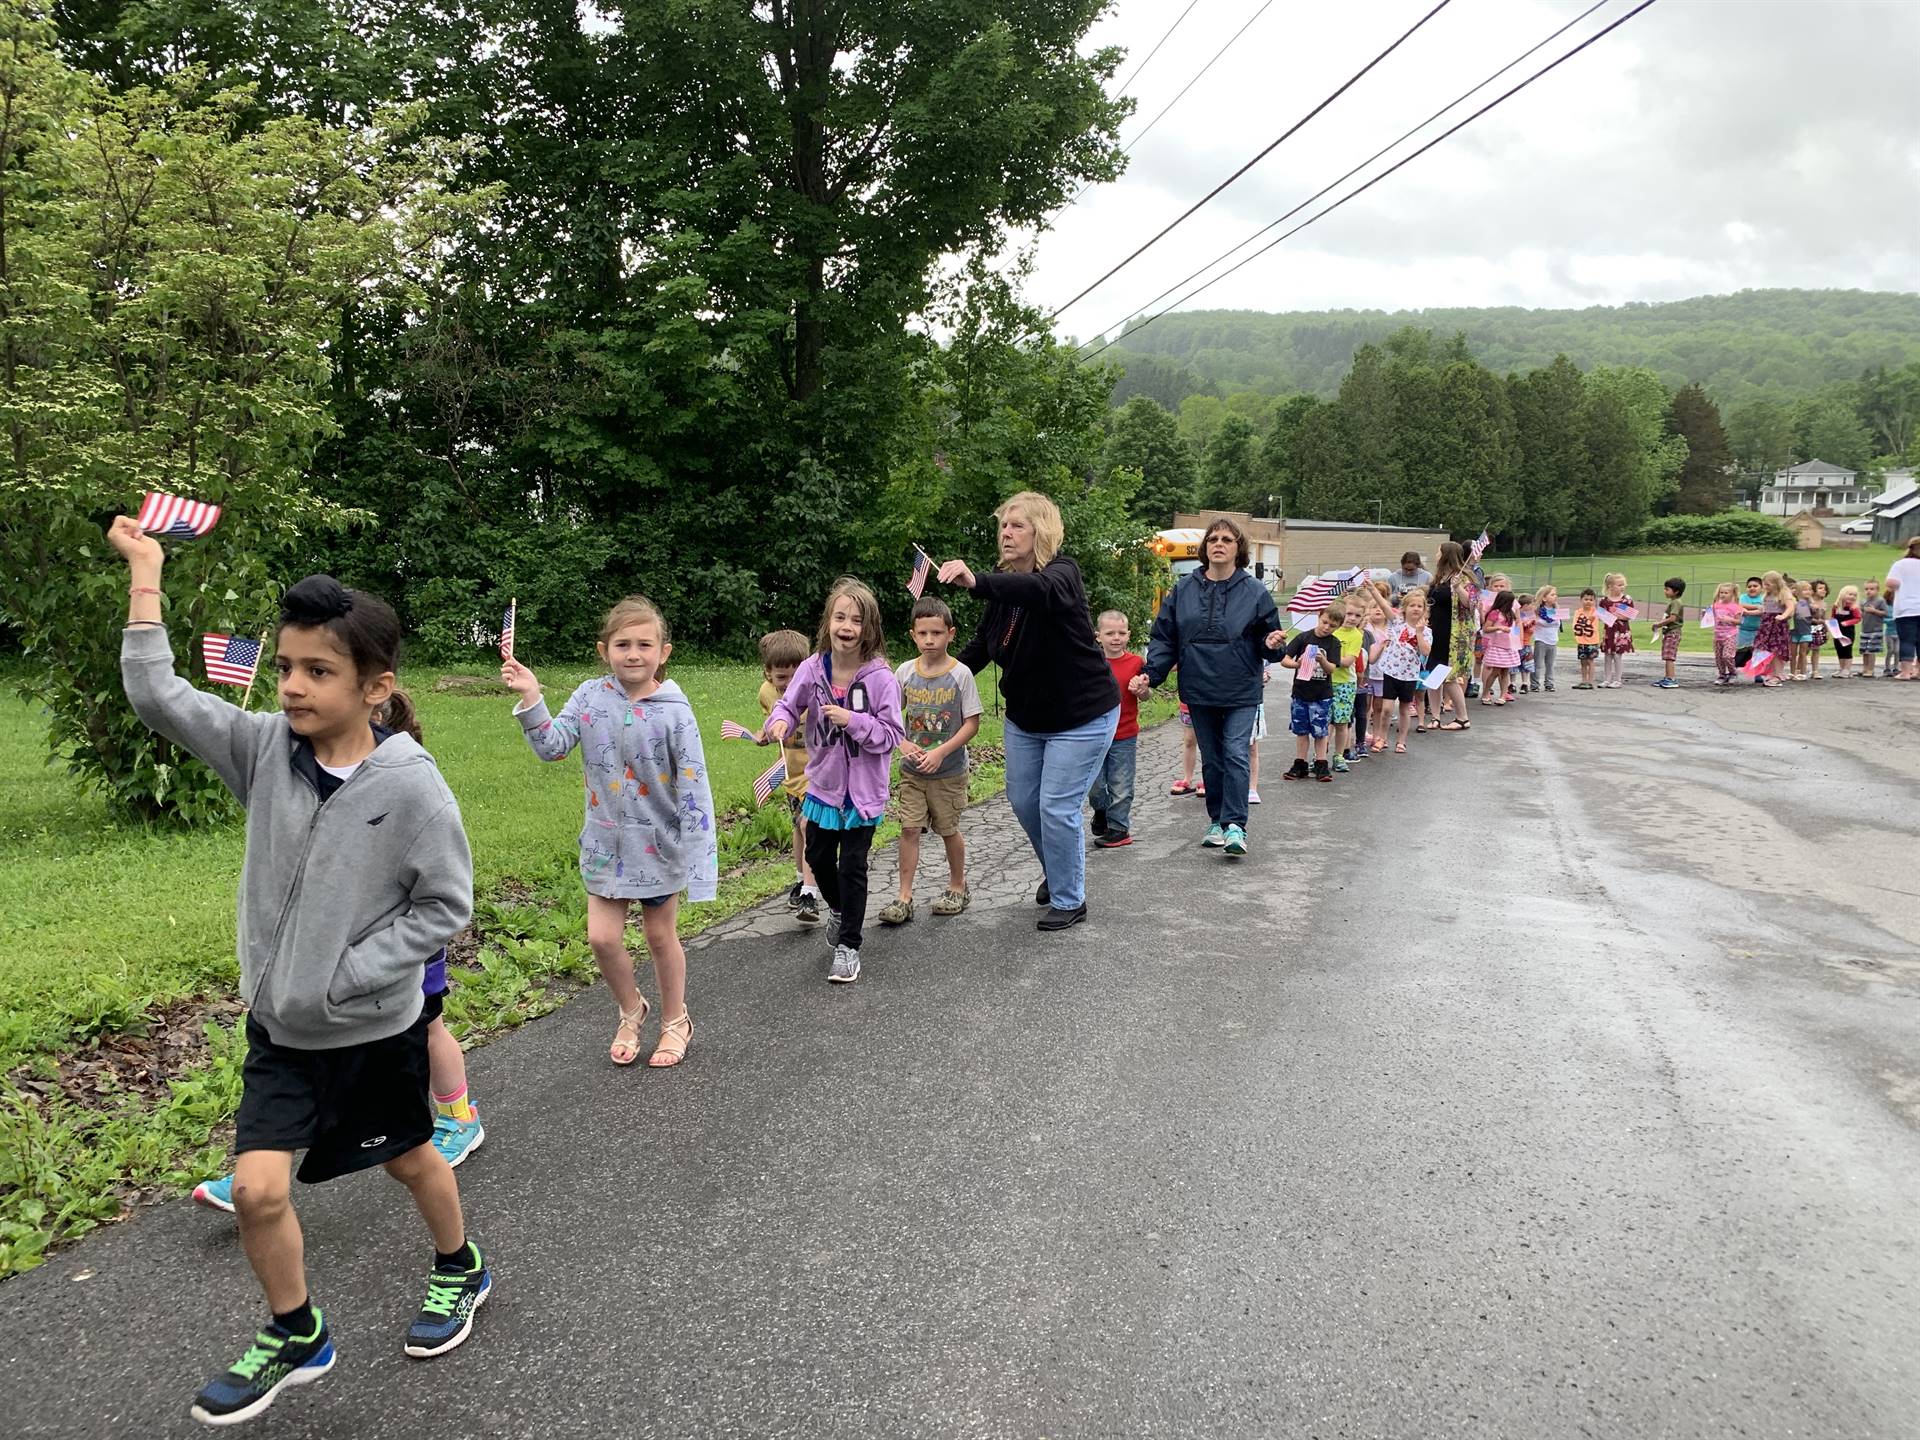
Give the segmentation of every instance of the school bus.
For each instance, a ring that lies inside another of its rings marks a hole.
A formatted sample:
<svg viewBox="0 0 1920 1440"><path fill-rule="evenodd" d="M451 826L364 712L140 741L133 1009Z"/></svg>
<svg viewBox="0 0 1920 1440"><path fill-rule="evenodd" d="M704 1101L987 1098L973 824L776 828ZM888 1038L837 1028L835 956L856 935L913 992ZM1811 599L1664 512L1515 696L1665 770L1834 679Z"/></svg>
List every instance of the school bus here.
<svg viewBox="0 0 1920 1440"><path fill-rule="evenodd" d="M1153 608L1157 614L1165 595L1187 575L1200 568L1202 563L1201 546L1204 530L1196 528L1176 528L1157 531L1149 543L1154 554L1168 562L1170 572L1163 586L1157 586Z"/></svg>

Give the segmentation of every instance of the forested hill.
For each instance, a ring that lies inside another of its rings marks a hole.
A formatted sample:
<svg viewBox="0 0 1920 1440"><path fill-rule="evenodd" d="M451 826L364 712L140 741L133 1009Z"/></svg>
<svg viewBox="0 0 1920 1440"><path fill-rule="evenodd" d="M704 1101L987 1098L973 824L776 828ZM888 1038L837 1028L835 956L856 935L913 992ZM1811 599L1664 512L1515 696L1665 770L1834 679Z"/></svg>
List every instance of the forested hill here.
<svg viewBox="0 0 1920 1440"><path fill-rule="evenodd" d="M1920 294L1858 291L1757 290L1667 303L1561 310L1509 308L1444 308L1393 312L1352 310L1317 312L1194 311L1169 315L1105 352L1128 369L1113 399L1117 406L1133 393L1146 393L1173 409L1191 393L1334 394L1356 348L1411 324L1444 339L1462 331L1475 357L1495 373L1539 368L1563 353L1584 370L1600 363L1651 367L1672 388L1699 381L1724 409L1758 398L1790 399L1883 365L1893 369L1920 356Z"/></svg>

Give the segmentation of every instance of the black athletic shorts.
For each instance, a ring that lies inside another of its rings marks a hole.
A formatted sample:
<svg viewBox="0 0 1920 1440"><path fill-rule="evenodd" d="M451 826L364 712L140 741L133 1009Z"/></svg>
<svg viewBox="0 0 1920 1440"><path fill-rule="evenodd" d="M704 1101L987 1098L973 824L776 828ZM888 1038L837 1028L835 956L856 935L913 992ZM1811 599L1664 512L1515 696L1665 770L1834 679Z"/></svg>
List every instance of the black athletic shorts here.
<svg viewBox="0 0 1920 1440"><path fill-rule="evenodd" d="M429 996L417 1021L403 1033L381 1040L329 1050L302 1050L279 1046L250 1015L245 1023L249 1046L243 1069L243 1093L236 1120L235 1153L257 1150L307 1151L297 1173L302 1183L315 1184L396 1159L433 1138L427 1029L442 1009L442 996Z"/></svg>
<svg viewBox="0 0 1920 1440"><path fill-rule="evenodd" d="M1388 702L1403 703L1411 703L1417 698L1419 691L1419 684L1417 680L1382 676L1383 696Z"/></svg>

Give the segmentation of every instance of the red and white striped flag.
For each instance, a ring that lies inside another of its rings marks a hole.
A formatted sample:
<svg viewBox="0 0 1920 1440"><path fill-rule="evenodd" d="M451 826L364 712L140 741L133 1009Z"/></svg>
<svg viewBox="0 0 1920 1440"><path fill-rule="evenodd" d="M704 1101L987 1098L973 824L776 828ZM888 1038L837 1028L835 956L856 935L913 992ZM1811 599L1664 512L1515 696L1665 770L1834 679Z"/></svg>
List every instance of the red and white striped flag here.
<svg viewBox="0 0 1920 1440"><path fill-rule="evenodd" d="M753 788L756 804L763 805L768 802L775 790L781 786L785 778L786 766L784 756L772 764L753 781Z"/></svg>
<svg viewBox="0 0 1920 1440"><path fill-rule="evenodd" d="M207 675L210 681L251 688L261 659L262 643L257 639L210 633L203 635L203 653Z"/></svg>
<svg viewBox="0 0 1920 1440"><path fill-rule="evenodd" d="M182 538L197 538L209 532L217 522L222 508L160 492L147 492L135 521L142 530L151 534Z"/></svg>
<svg viewBox="0 0 1920 1440"><path fill-rule="evenodd" d="M1325 610L1330 602L1342 592L1342 582L1324 577L1316 577L1306 581L1287 603L1286 610L1296 613L1313 613Z"/></svg>
<svg viewBox="0 0 1920 1440"><path fill-rule="evenodd" d="M913 549L912 569L906 587L913 598L920 598L931 573L930 558L916 545Z"/></svg>
<svg viewBox="0 0 1920 1440"><path fill-rule="evenodd" d="M500 645L500 653L504 659L512 659L517 615L517 597L510 600L504 614Z"/></svg>
<svg viewBox="0 0 1920 1440"><path fill-rule="evenodd" d="M722 739L739 739L754 740L758 739L753 732L729 719L722 719L720 727Z"/></svg>
<svg viewBox="0 0 1920 1440"><path fill-rule="evenodd" d="M1470 565L1477 565L1490 544L1490 537L1485 528L1470 545L1468 555Z"/></svg>

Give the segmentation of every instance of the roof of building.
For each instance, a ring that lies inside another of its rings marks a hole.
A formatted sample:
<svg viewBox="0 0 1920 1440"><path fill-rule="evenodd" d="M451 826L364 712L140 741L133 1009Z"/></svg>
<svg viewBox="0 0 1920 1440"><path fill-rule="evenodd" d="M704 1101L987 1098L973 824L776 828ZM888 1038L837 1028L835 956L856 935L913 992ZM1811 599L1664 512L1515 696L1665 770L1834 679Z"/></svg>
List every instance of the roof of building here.
<svg viewBox="0 0 1920 1440"><path fill-rule="evenodd" d="M1854 478L1858 472L1818 459L1813 459L1775 472L1770 483L1788 483L1794 480L1828 476Z"/></svg>
<svg viewBox="0 0 1920 1440"><path fill-rule="evenodd" d="M1289 530L1337 530L1413 534L1427 536L1442 533L1437 528L1390 526L1367 523L1287 518L1282 523Z"/></svg>
<svg viewBox="0 0 1920 1440"><path fill-rule="evenodd" d="M1920 503L1920 489L1895 498L1892 502L1881 506L1874 513L1875 518L1898 518L1914 510Z"/></svg>

